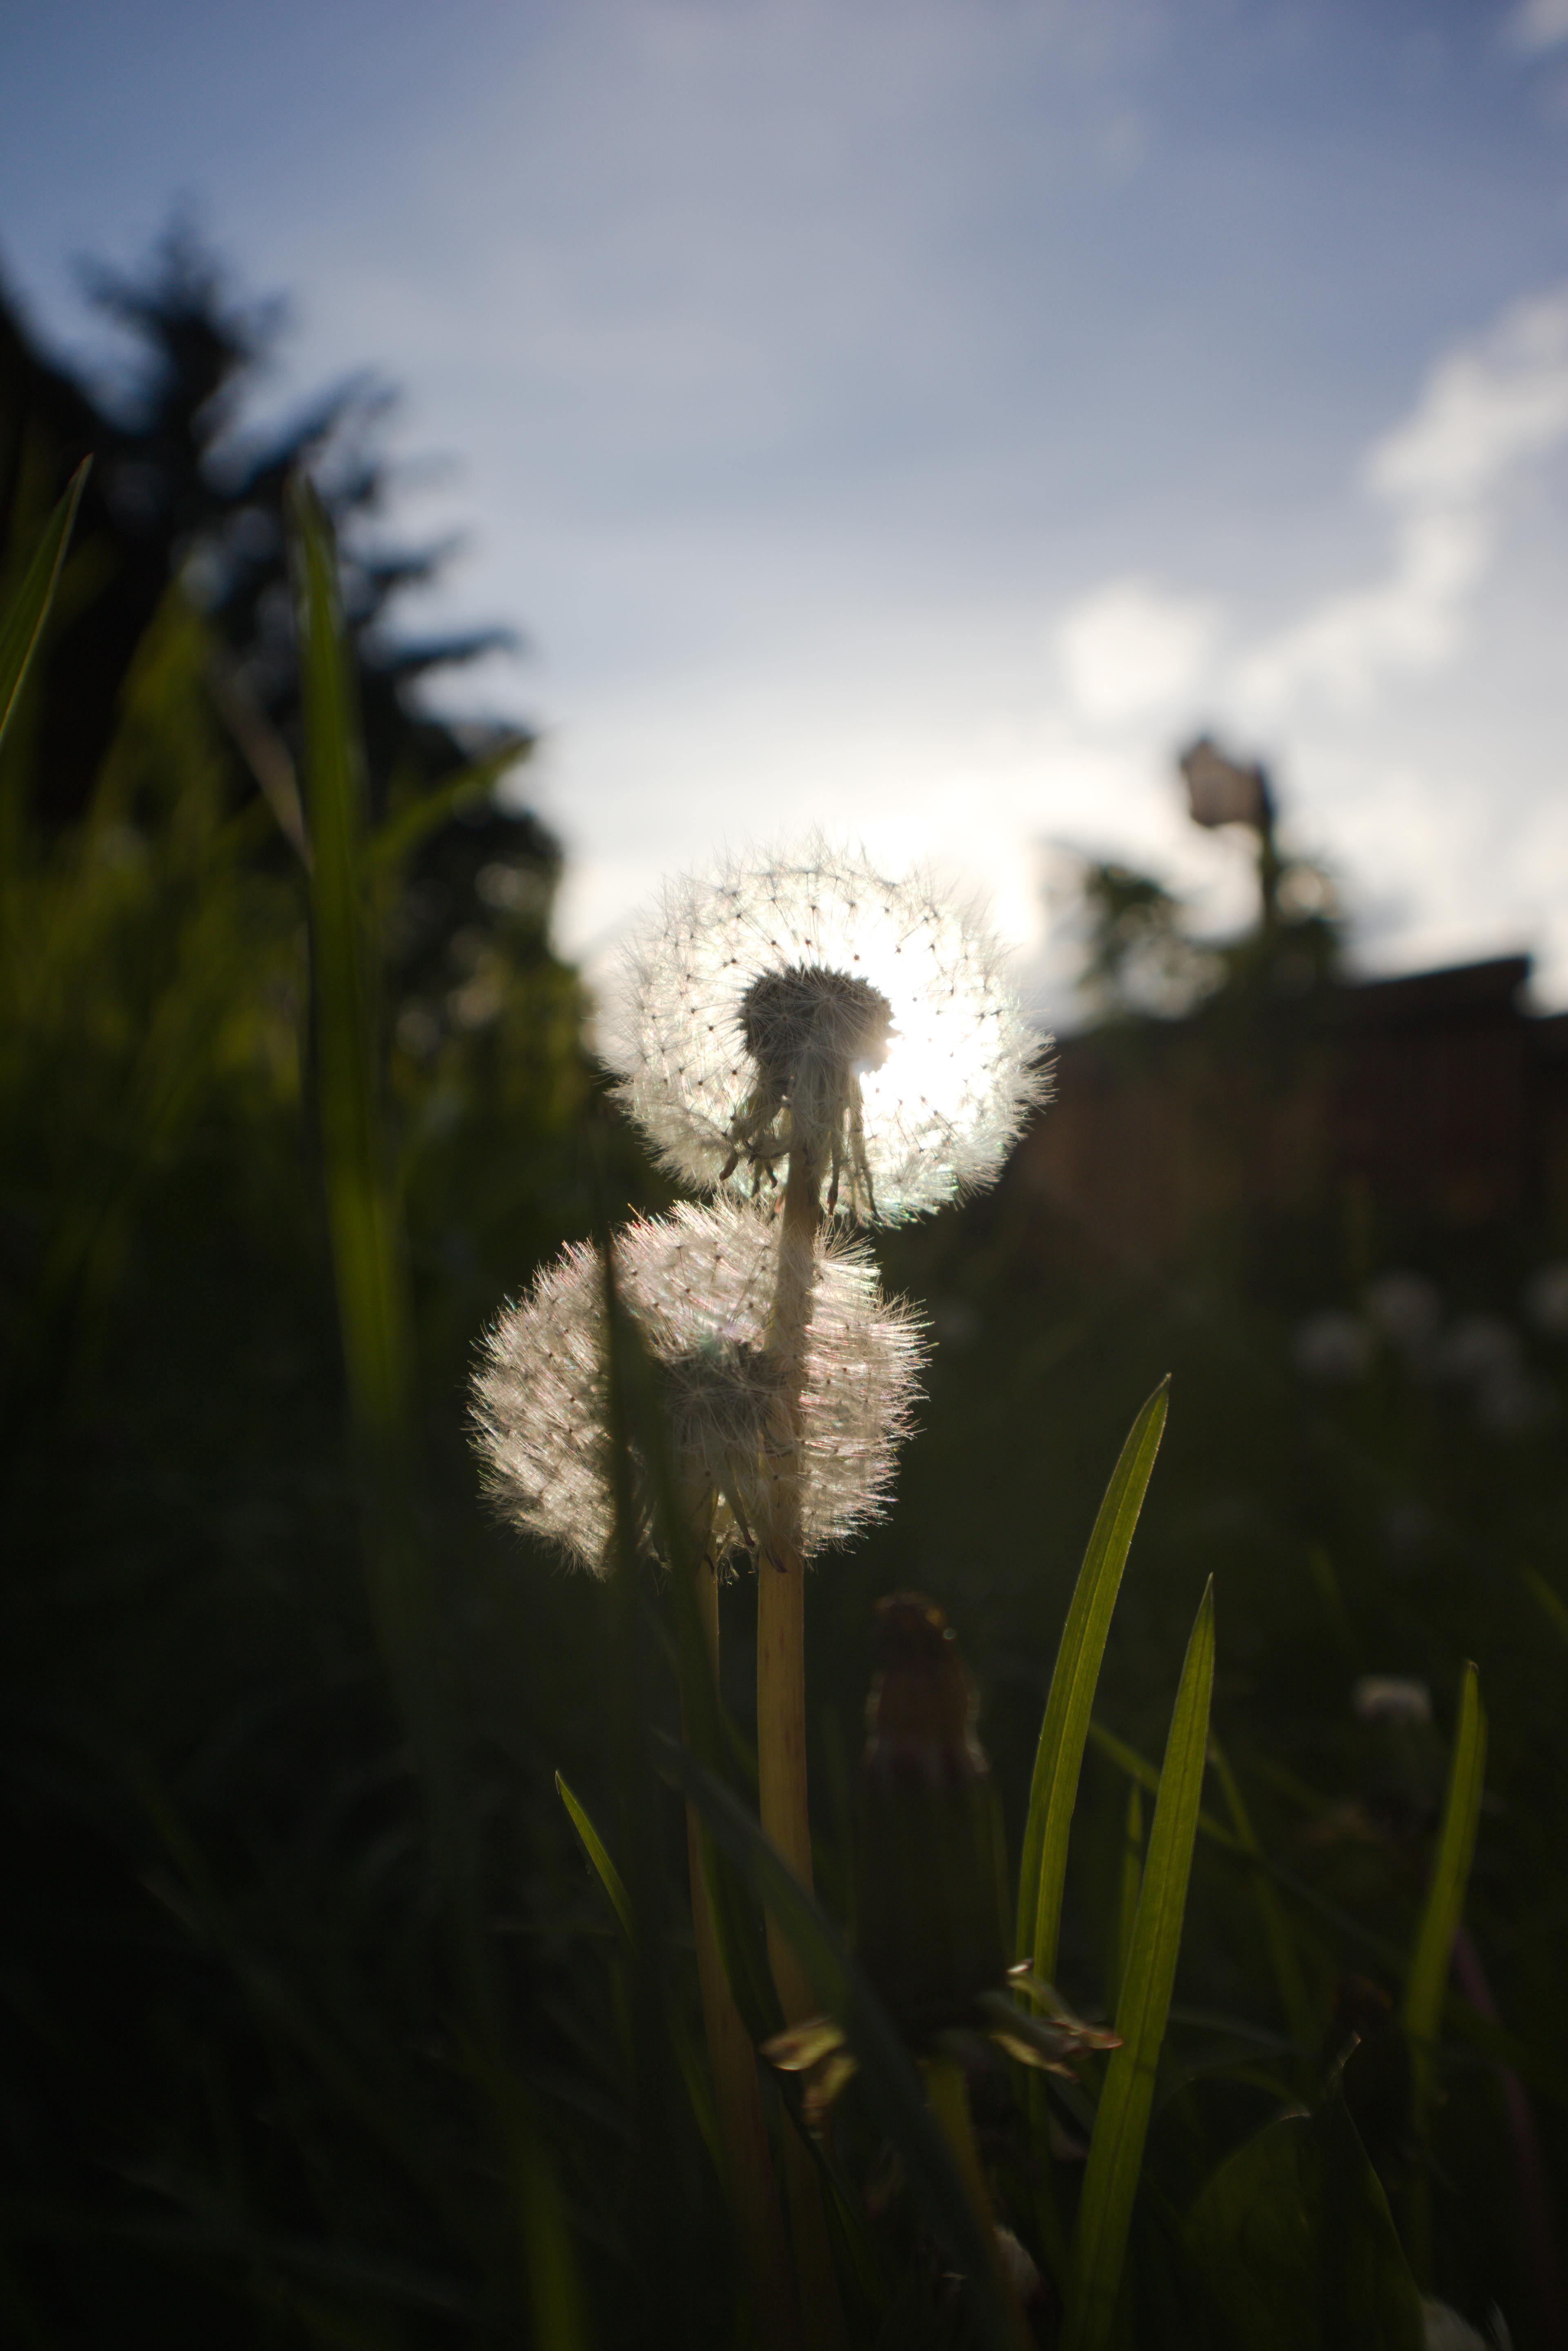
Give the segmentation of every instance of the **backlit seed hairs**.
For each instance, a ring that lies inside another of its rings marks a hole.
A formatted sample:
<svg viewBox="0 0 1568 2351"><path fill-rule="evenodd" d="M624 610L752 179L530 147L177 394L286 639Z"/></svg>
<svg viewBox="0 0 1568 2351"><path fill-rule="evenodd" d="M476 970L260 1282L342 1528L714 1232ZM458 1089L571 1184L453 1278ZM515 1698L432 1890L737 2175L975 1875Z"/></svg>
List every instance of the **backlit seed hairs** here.
<svg viewBox="0 0 1568 2351"><path fill-rule="evenodd" d="M920 874L890 883L859 853L835 852L813 838L791 853L737 862L667 883L661 906L632 941L611 1026L611 1053L622 1071L621 1096L672 1172L695 1187L767 1192L789 1152L805 1146L820 1167L832 1206L874 1221L901 1221L994 1179L1031 1105L1045 1098L1041 1046L1006 974L1002 949L983 924Z"/></svg>
<svg viewBox="0 0 1568 2351"><path fill-rule="evenodd" d="M713 1556L747 1544L770 1520L774 1490L790 1464L786 1424L779 1419L779 1375L767 1342L777 1267L777 1223L752 1206L726 1200L709 1207L682 1203L667 1219L632 1223L614 1242L621 1291L655 1364L676 1484L694 1524L703 1528L714 1508ZM485 1340L474 1395L474 1427L488 1491L505 1514L597 1574L607 1573L613 1519L609 1468L602 1279L594 1249L577 1245L544 1271L525 1301L505 1310ZM866 1249L833 1237L820 1243L800 1405L800 1496L803 1551L808 1557L881 1514L891 1486L896 1446L908 1429L926 1342L911 1309L883 1298Z"/></svg>

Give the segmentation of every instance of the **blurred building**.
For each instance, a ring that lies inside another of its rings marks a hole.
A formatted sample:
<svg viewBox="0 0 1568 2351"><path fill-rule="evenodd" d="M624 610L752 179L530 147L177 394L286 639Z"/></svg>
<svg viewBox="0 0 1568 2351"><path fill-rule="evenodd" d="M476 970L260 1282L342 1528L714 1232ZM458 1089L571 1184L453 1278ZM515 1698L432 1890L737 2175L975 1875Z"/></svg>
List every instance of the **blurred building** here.
<svg viewBox="0 0 1568 2351"><path fill-rule="evenodd" d="M1512 956L1386 980L1333 985L1317 992L1311 1008L1255 1020L1240 1032L1201 1012L1191 1019L1120 1021L1060 1043L1052 1103L1019 1146L1010 1182L1049 1203L1115 1257L1171 1265L1259 1225L1311 1224L1352 1213L1375 1228L1379 1244L1492 1240L1511 1232L1568 1238L1568 1015L1537 1016L1524 1003L1530 959Z"/></svg>

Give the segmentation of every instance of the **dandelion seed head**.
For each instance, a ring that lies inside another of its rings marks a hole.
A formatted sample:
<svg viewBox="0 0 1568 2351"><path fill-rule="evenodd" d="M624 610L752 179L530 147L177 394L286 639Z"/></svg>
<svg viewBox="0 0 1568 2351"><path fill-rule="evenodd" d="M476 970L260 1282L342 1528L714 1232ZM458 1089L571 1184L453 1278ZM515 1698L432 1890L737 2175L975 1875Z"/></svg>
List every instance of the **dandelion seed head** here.
<svg viewBox="0 0 1568 2351"><path fill-rule="evenodd" d="M695 1524L713 1515L716 1557L747 1547L757 1528L770 1524L779 1486L799 1472L802 1552L810 1558L881 1515L891 1490L897 1446L908 1430L926 1346L922 1325L908 1306L883 1299L870 1252L835 1234L819 1241L800 1407L798 1452L780 1420L781 1366L768 1343L778 1264L778 1222L749 1204L727 1199L709 1206L681 1203L668 1218L634 1223L615 1238L620 1295L637 1322L654 1370L675 1484ZM486 1333L474 1387L473 1426L489 1493L506 1515L599 1575L608 1572L613 1530L602 1274L594 1249L571 1247Z"/></svg>
<svg viewBox="0 0 1568 2351"><path fill-rule="evenodd" d="M737 862L674 882L629 949L611 1048L622 1071L621 1096L669 1167L693 1186L766 1190L791 1150L805 1147L828 1180L833 1206L868 1220L902 1221L994 1179L1031 1105L1044 1099L1043 1043L1026 1019L998 941L976 914L919 873L891 883L858 853L835 852L814 837L791 854Z"/></svg>

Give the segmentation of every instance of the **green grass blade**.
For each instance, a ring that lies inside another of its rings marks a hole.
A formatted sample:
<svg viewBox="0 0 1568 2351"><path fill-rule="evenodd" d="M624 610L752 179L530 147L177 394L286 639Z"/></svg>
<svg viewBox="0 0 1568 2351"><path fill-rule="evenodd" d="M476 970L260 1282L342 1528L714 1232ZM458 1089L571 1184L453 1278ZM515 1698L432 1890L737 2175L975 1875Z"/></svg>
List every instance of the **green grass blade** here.
<svg viewBox="0 0 1568 2351"><path fill-rule="evenodd" d="M518 2134L511 2168L519 2200L532 2343L538 2351L587 2351L591 2340L586 2297L574 2246L557 2183L540 2136L530 2117Z"/></svg>
<svg viewBox="0 0 1568 2351"><path fill-rule="evenodd" d="M928 2224L949 2250L964 2279L979 2340L994 2351L1018 2351L1011 2316L993 2282L990 2253L944 2139L927 2107L910 2053L830 1920L734 1796L684 1748L666 1740L664 1759L688 1797L702 1813L715 1840L748 1878L758 1902L778 1919L824 2010L840 2022L860 2063L862 2086L903 2164L910 2189Z"/></svg>
<svg viewBox="0 0 1568 2351"><path fill-rule="evenodd" d="M45 629L91 460L82 460L46 527L11 606L0 619L0 745L4 739Z"/></svg>
<svg viewBox="0 0 1568 2351"><path fill-rule="evenodd" d="M1149 1795L1158 1794L1160 1771L1135 1749L1098 1722L1091 1723L1090 1738L1095 1748ZM1228 1854L1251 1860L1240 1838L1207 1810L1200 1810L1197 1824L1199 1834ZM1265 1859L1259 1859L1255 1865L1277 1878L1281 1874Z"/></svg>
<svg viewBox="0 0 1568 2351"><path fill-rule="evenodd" d="M517 735L386 818L369 838L368 857L377 869L394 867L423 840L464 809L486 798L504 775L529 756L533 747L532 737Z"/></svg>
<svg viewBox="0 0 1568 2351"><path fill-rule="evenodd" d="M1424 2147L1429 2136L1433 2085L1433 2053L1447 1994L1453 1944L1461 1919L1476 1841L1484 1781L1487 1728L1475 1664L1466 1663L1461 1679L1458 1711L1444 1805L1428 1885L1409 1960L1401 2018L1410 2043L1414 2090L1413 2118L1417 2146ZM1424 2291L1431 2291L1432 2263L1429 2179L1424 2164L1416 2168L1408 2197L1406 2241L1413 2269Z"/></svg>
<svg viewBox="0 0 1568 2351"><path fill-rule="evenodd" d="M1061 2351L1098 2351L1110 2338L1179 1949L1206 1761L1214 1653L1213 1582L1206 1589L1189 1641L1168 1735L1131 1944L1115 2022L1123 2044L1110 2058L1095 2121L1075 2227L1073 2282Z"/></svg>
<svg viewBox="0 0 1568 2351"><path fill-rule="evenodd" d="M1537 1570L1527 1568L1521 1571L1525 1585L1559 1636L1568 1644L1568 1604Z"/></svg>
<svg viewBox="0 0 1568 2351"><path fill-rule="evenodd" d="M1142 1882L1144 1826L1142 1792L1135 1780L1129 1787L1119 1872L1116 1930L1108 1994L1108 2007L1113 2011L1124 1976Z"/></svg>
<svg viewBox="0 0 1568 2351"><path fill-rule="evenodd" d="M1146 1401L1132 1426L1096 1518L1064 1627L1040 1734L1020 1859L1017 1954L1049 1980L1054 1972L1070 1829L1098 1677L1128 1552L1159 1445L1168 1405L1168 1377Z"/></svg>
<svg viewBox="0 0 1568 2351"><path fill-rule="evenodd" d="M1253 1874L1252 1889L1287 2027L1298 2051L1309 2057L1322 2033L1300 1967L1294 1939L1275 1887L1260 1871ZM1210 1736L1209 1759L1223 1793L1236 1835L1247 1855L1261 1863L1264 1856L1239 1786L1218 1738Z"/></svg>
<svg viewBox="0 0 1568 2351"><path fill-rule="evenodd" d="M351 1407L361 1441L379 1469L396 1469L404 1461L412 1396L412 1336L382 1132L380 1092L379 981L366 871L367 800L352 665L340 608L331 526L313 488L301 480L292 491L298 651L304 717L306 799L312 852L310 881L317 1093L332 1253Z"/></svg>
<svg viewBox="0 0 1568 2351"><path fill-rule="evenodd" d="M1444 2002L1453 1943L1461 1918L1477 1834L1484 1776L1488 1729L1475 1665L1468 1662L1461 1679L1458 1714L1443 1812L1428 1887L1411 1954L1403 2004L1403 2022L1418 2052L1435 2042Z"/></svg>
<svg viewBox="0 0 1568 2351"><path fill-rule="evenodd" d="M1229 2351L1418 2351L1425 2333L1419 2295L1398 2239L1385 2192L1349 2116L1337 2077L1325 2102L1312 2114L1298 2112L1273 2121L1219 2164L1190 2207L1180 2230L1185 2249L1222 2325Z"/></svg>
<svg viewBox="0 0 1568 2351"><path fill-rule="evenodd" d="M624 1882L584 1807L559 1771L555 1773L555 1785L590 1862L603 1886L629 1943L635 1945L633 1915Z"/></svg>
<svg viewBox="0 0 1568 2351"><path fill-rule="evenodd" d="M635 1949L634 1919L631 1901L622 1878L587 1812L559 1770L554 1782L590 1862L605 1890L630 1949ZM678 2013L671 2019L676 2057L694 2115L716 2167L723 2168L713 2104L692 2039Z"/></svg>

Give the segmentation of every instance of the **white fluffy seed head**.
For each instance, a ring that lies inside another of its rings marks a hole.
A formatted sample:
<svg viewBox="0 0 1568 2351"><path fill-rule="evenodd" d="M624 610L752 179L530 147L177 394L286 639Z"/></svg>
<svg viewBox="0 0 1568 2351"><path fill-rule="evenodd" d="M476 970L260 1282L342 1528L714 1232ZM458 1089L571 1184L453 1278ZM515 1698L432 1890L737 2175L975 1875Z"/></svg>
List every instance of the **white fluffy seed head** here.
<svg viewBox="0 0 1568 2351"><path fill-rule="evenodd" d="M898 1222L994 1180L1031 1105L1045 1099L1044 1043L1027 1020L997 939L976 915L920 874L890 883L859 853L836 852L812 838L792 853L735 862L666 884L661 907L632 939L609 1027L622 1100L673 1173L696 1188L763 1189L803 1141L837 1192L835 1206L869 1220Z"/></svg>
<svg viewBox="0 0 1568 2351"><path fill-rule="evenodd" d="M668 1218L632 1224L614 1242L619 1287L653 1362L676 1486L695 1526L713 1519L716 1557L742 1547L772 1519L774 1489L792 1459L780 1439L779 1366L768 1342L777 1271L779 1223L749 1205L727 1200L707 1207L681 1203ZM603 1279L594 1249L580 1244L545 1270L523 1302L505 1310L485 1339L474 1392L474 1427L489 1491L505 1514L597 1574L608 1572L613 1526L606 1385ZM882 1514L891 1488L896 1447L908 1429L926 1346L921 1323L905 1304L883 1299L870 1252L835 1237L819 1243L800 1415L801 1544L808 1558ZM647 1536L652 1518L641 1495Z"/></svg>

